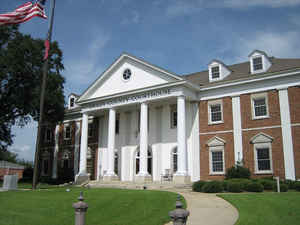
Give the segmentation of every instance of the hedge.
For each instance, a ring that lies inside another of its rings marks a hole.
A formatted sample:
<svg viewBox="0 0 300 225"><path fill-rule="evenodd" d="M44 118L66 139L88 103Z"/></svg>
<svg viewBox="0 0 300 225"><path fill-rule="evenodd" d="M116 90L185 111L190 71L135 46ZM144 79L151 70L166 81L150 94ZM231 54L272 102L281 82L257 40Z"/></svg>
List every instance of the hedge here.
<svg viewBox="0 0 300 225"><path fill-rule="evenodd" d="M201 190L203 191L201 192L210 193L218 193L223 191L224 190L222 182L218 181L210 181L212 182L208 182L203 185Z"/></svg>
<svg viewBox="0 0 300 225"><path fill-rule="evenodd" d="M238 193L243 191L242 188L241 182L228 182L227 189L228 192Z"/></svg>
<svg viewBox="0 0 300 225"><path fill-rule="evenodd" d="M204 181L199 180L199 181L193 183L192 188L193 191L197 192L201 192L201 190L203 186L203 185L207 183L208 182Z"/></svg>
<svg viewBox="0 0 300 225"><path fill-rule="evenodd" d="M258 182L251 182L249 183L245 186L245 190L249 192L263 192L264 188L263 185Z"/></svg>

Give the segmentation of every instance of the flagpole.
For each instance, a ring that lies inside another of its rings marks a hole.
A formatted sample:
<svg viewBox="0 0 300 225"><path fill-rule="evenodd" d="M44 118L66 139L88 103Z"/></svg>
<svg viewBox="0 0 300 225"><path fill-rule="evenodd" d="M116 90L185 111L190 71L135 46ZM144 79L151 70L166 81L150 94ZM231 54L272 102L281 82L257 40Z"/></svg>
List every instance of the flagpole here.
<svg viewBox="0 0 300 225"><path fill-rule="evenodd" d="M48 73L49 57L47 57L44 62L43 69L43 76L41 92L40 101L40 112L38 125L38 129L36 143L36 148L34 164L34 169L33 178L32 189L36 189L38 178L38 168L39 160L41 133L42 125L43 121L44 101L46 87L47 75ZM45 39L49 41L49 45L51 42L52 31L53 25L54 16L55 4L55 0L52 0L52 5L50 19L50 23L47 35L47 39Z"/></svg>

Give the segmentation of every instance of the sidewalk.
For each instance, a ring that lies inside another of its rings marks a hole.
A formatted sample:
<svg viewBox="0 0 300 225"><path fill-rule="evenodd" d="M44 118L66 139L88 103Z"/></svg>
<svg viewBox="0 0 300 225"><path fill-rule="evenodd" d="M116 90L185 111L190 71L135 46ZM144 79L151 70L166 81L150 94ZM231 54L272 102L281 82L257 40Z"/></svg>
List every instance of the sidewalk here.
<svg viewBox="0 0 300 225"><path fill-rule="evenodd" d="M182 195L186 199L187 205L187 209L190 213L189 219L188 217L187 225L234 225L238 218L238 211L230 204L226 201L218 197L214 194L210 194L195 192L179 190L173 190ZM172 224L171 222L167 225Z"/></svg>

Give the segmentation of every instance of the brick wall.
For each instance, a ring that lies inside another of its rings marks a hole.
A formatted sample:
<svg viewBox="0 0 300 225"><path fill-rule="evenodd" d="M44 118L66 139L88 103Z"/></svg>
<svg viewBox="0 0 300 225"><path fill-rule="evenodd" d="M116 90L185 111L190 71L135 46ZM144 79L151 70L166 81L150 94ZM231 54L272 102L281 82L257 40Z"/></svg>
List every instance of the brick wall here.
<svg viewBox="0 0 300 225"><path fill-rule="evenodd" d="M5 175L13 175L17 174L18 175L18 179L24 178L23 177L23 173L24 169L9 169L9 170L6 168L0 168L0 180L3 180Z"/></svg>
<svg viewBox="0 0 300 225"><path fill-rule="evenodd" d="M233 134L232 129L233 129L232 106L231 97L227 97L222 99L223 114L223 123L217 124L209 124L208 113L208 101L201 101L199 105L199 110L200 136L200 179L205 180L217 180L224 179L224 175L209 175L209 148L206 143L212 138L216 137L216 136L222 139L226 142L224 148L224 152L225 170L233 166L234 164L234 149ZM214 134L207 134L205 133L215 132L220 132L224 132L226 133Z"/></svg>

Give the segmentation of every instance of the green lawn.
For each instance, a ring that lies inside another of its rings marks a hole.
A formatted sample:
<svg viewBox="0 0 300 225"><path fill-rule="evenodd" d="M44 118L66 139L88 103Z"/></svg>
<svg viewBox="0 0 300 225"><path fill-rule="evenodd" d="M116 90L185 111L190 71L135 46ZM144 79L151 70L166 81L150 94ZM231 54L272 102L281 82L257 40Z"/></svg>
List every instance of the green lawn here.
<svg viewBox="0 0 300 225"><path fill-rule="evenodd" d="M72 203L76 202L81 190L84 190L84 197L89 206L86 222L87 225L162 225L169 221L168 212L174 209L177 194L173 193L160 191L138 190L101 189L89 189L71 188L71 192L66 192L66 188L59 188L55 189L44 189L33 191L18 191L0 192L0 225L74 225L74 210L72 207Z"/></svg>
<svg viewBox="0 0 300 225"><path fill-rule="evenodd" d="M300 192L292 192L280 193L268 192L266 193L248 194L244 193L240 194L219 194L219 196L228 201L238 209L239 213L239 219L235 225L300 225Z"/></svg>

